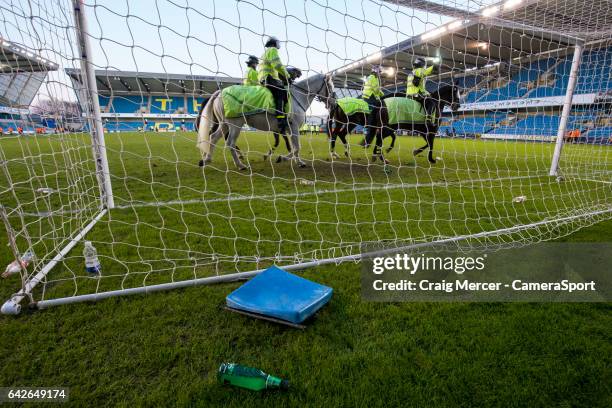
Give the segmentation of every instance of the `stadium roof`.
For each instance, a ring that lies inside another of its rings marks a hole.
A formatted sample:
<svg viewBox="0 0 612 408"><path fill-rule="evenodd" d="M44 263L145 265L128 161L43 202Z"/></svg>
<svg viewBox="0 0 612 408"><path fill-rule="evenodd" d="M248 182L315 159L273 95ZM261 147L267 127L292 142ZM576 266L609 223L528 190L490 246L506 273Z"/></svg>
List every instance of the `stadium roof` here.
<svg viewBox="0 0 612 408"><path fill-rule="evenodd" d="M99 94L133 94L137 93L150 94L162 94L210 95L219 89L232 85L242 83L242 78L223 77L194 75L157 73L110 70L96 70L95 75ZM81 71L77 69L65 69L71 80L80 82Z"/></svg>
<svg viewBox="0 0 612 408"><path fill-rule="evenodd" d="M3 38L0 38L0 105L3 106L3 112L15 108L26 107L30 105L46 76L48 71L53 71L57 69L58 65L39 55L35 52ZM13 111L18 114L18 109Z"/></svg>
<svg viewBox="0 0 612 408"><path fill-rule="evenodd" d="M429 0L389 0L388 2L453 17L452 21L401 42L333 71L336 86L347 88L361 88L363 76L369 73L372 64L383 65L383 86L392 87L396 84L405 82L407 74L412 68L412 60L417 56L440 60L442 75L461 74L479 70L485 70L501 65L508 70L522 63L551 54L558 56L566 55L577 44L586 44L609 39L612 34L612 9L608 0L592 0L588 4L581 0L507 0L483 7L479 10L464 10Z"/></svg>
<svg viewBox="0 0 612 408"><path fill-rule="evenodd" d="M58 66L57 64L42 57L35 52L15 43L9 41L0 37L0 72L3 74L25 72L44 72L57 70Z"/></svg>

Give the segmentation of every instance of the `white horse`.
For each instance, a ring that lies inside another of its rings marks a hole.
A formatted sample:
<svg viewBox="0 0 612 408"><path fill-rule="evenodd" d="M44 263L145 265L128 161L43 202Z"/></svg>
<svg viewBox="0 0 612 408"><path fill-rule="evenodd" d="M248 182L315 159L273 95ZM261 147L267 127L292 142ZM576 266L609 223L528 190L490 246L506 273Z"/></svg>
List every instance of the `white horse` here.
<svg viewBox="0 0 612 408"><path fill-rule="evenodd" d="M221 91L216 91L200 111L196 120L198 133L197 146L201 151L203 159L199 162L201 167L211 162L216 143L222 136L226 136L226 145L230 150L235 164L241 171L248 167L240 161L239 153L235 146L241 130L244 125L263 131L279 132L275 115L266 112L235 118L225 118ZM295 159L300 167L305 167L306 163L299 157L300 148L299 137L299 129L305 120L305 113L315 98L323 100L327 105L329 98L333 91L333 85L328 75L318 74L290 85L290 94L292 110L288 117L292 151L287 155L279 157L279 161L284 160Z"/></svg>

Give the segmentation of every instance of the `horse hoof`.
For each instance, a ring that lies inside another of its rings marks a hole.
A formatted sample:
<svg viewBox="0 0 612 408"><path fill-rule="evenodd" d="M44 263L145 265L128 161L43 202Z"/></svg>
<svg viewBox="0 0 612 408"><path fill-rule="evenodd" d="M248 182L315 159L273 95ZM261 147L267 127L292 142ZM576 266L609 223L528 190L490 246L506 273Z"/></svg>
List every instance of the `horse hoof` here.
<svg viewBox="0 0 612 408"><path fill-rule="evenodd" d="M200 168L201 167L204 167L205 163L204 160L200 160L198 164Z"/></svg>

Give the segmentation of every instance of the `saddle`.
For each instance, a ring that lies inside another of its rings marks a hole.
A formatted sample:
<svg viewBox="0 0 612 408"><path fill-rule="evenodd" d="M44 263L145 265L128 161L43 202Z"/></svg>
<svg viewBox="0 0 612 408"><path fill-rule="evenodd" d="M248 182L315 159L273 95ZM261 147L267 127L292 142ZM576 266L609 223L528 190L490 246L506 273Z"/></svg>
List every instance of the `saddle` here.
<svg viewBox="0 0 612 408"><path fill-rule="evenodd" d="M275 105L273 95L267 87L258 86L234 85L223 89L221 93L224 109L224 114L226 118L235 118L253 115L266 112L273 115L275 111ZM290 101L285 107L286 113L291 113Z"/></svg>
<svg viewBox="0 0 612 408"><path fill-rule="evenodd" d="M389 97L384 99L384 107L388 113L389 120L388 124L392 125L406 123L426 123L427 119L424 108L420 102L408 97ZM349 116L360 113L367 114L371 111L366 101L360 98L346 97L337 100L338 105L347 116Z"/></svg>

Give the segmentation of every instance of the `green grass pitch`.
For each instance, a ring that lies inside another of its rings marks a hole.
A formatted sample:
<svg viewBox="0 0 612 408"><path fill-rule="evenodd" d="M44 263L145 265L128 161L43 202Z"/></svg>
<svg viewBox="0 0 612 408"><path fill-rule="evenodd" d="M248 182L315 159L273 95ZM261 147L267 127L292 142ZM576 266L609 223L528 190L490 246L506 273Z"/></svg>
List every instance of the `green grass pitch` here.
<svg viewBox="0 0 612 408"><path fill-rule="evenodd" d="M0 319L0 386L70 386L73 405L326 406L610 406L610 359L610 304L373 304L360 301L359 265L344 264L305 270L302 275L335 288L335 295L307 330L298 331L228 313L220 308L226 295L240 284L235 283L67 306ZM379 163L368 164L370 152L356 145L361 136L351 136L351 159L330 160L325 135L303 136L302 156L310 165L304 170L291 163L276 164L262 160L273 138L265 133L244 133L238 143L250 163L249 171L237 171L228 153L219 148L212 166L200 168L194 133L124 133L106 135L116 206L88 235L100 252L105 277L98 281L85 276L80 243L49 275L50 281L35 292L36 299L87 293L248 270L269 265L358 252L361 241L414 242L512 227L609 207L612 197L609 176L612 166L610 146L566 145L561 163L564 181L548 177L552 144L436 139L437 165L430 166L424 157L412 158L411 150L423 144L421 139L400 136L387 173ZM26 245L25 227L40 259L98 213L98 190L87 135L57 135L45 137L6 137L0 141L0 159L5 170L0 176L0 201L6 208L20 248ZM290 392L256 394L216 385L215 370L222 361L233 361L261 368L293 382ZM604 241L612 239L612 222L606 221L569 235L574 230L606 219L603 215L551 228L544 227L504 237L519 241L559 238L570 241ZM20 288L17 276L0 281L1 301ZM0 261L3 266L12 259L2 237ZM42 186L57 190L48 196L35 193ZM524 203L511 202L518 195L528 196ZM21 217L9 212L20 203Z"/></svg>

